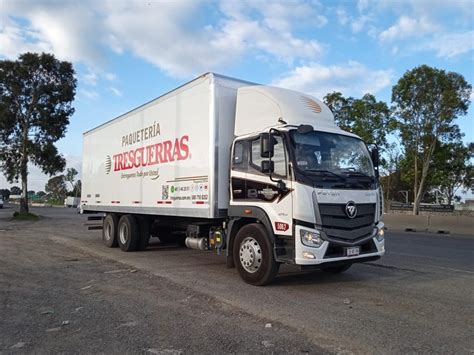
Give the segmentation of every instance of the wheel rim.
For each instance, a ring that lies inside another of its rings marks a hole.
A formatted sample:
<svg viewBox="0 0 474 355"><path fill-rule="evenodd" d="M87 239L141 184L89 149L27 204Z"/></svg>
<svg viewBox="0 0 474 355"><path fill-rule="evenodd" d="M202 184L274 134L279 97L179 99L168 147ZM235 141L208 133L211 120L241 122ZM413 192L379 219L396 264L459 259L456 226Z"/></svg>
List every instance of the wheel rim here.
<svg viewBox="0 0 474 355"><path fill-rule="evenodd" d="M246 237L240 245L239 256L241 265L246 271L250 273L254 273L258 271L261 265L262 261L262 253L261 248L257 240L252 237Z"/></svg>
<svg viewBox="0 0 474 355"><path fill-rule="evenodd" d="M105 236L106 240L111 240L112 238L112 227L111 223L107 223L105 231Z"/></svg>
<svg viewBox="0 0 474 355"><path fill-rule="evenodd" d="M125 245L128 238L128 226L124 223L123 222L120 228L120 232L119 234L120 242L123 244L121 245Z"/></svg>

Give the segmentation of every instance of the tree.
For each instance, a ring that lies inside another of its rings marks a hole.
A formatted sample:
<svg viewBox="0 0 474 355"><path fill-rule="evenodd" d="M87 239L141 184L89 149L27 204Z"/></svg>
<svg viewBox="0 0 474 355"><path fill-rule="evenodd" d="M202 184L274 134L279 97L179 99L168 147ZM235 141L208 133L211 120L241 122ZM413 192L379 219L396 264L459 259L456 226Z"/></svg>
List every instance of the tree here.
<svg viewBox="0 0 474 355"><path fill-rule="evenodd" d="M429 171L433 153L438 141L447 142L460 138L459 128L453 122L458 116L466 113L470 103L469 99L472 87L466 81L462 75L422 65L406 72L392 89L392 98L394 112L397 118L403 145L407 156L411 155L413 159L414 185L414 196L413 213L418 214L421 200L425 191L425 184Z"/></svg>
<svg viewBox="0 0 474 355"><path fill-rule="evenodd" d="M8 200L11 193L10 194L10 190L6 189L0 189L0 198L3 200Z"/></svg>
<svg viewBox="0 0 474 355"><path fill-rule="evenodd" d="M20 195L22 192L22 190L17 186L13 186L10 190L12 195Z"/></svg>
<svg viewBox="0 0 474 355"><path fill-rule="evenodd" d="M452 143L439 144L433 155L433 163L436 168L430 175L430 179L432 183L446 198L447 204L451 204L455 198L456 191L463 186L468 188L473 184L474 168L470 160L474 157L474 143L464 146L461 141Z"/></svg>
<svg viewBox="0 0 474 355"><path fill-rule="evenodd" d="M45 186L45 191L50 194L51 194L51 198L57 203L59 203L63 201L66 195L67 191L66 183L64 175L60 175L50 178Z"/></svg>
<svg viewBox="0 0 474 355"><path fill-rule="evenodd" d="M79 196L81 195L82 185L81 180L77 180L77 181L74 186L73 193L75 197Z"/></svg>
<svg viewBox="0 0 474 355"><path fill-rule="evenodd" d="M27 53L21 55L17 61L4 60L0 62L0 166L9 182L17 181L21 177L22 187L22 194L20 212L28 212L28 163L32 162L40 167L44 173L51 175L63 170L65 165L65 160L58 152L54 143L65 135L70 116L75 112L72 103L75 95L76 81L73 68L71 63L57 60L52 54L41 54Z"/></svg>
<svg viewBox="0 0 474 355"><path fill-rule="evenodd" d="M41 199L47 194L43 191L38 191L36 194L36 196L40 199Z"/></svg>
<svg viewBox="0 0 474 355"><path fill-rule="evenodd" d="M71 184L71 188L72 190L74 189L74 185L75 179L78 174L77 170L74 168L68 168L65 175L65 180Z"/></svg>
<svg viewBox="0 0 474 355"><path fill-rule="evenodd" d="M396 122L391 116L391 111L385 102L376 100L375 96L366 93L361 99L355 99L351 97L345 98L340 92L334 92L326 95L323 99L324 103L330 108L334 115L335 120L339 127L358 135L367 143L375 143L383 149L388 148L387 135L396 129Z"/></svg>

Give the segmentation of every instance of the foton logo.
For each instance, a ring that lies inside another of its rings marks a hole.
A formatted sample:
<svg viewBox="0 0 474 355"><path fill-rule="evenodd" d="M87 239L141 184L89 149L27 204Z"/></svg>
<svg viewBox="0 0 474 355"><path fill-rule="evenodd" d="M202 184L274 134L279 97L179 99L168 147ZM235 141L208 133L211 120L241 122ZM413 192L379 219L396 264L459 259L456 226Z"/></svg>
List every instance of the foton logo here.
<svg viewBox="0 0 474 355"><path fill-rule="evenodd" d="M288 230L289 228L289 224L282 222L275 222L275 229L279 231L284 231L284 232Z"/></svg>
<svg viewBox="0 0 474 355"><path fill-rule="evenodd" d="M169 140L124 152L113 155L113 171L118 171L149 166L188 159L190 155L188 143L189 139L189 135L185 135L180 138L173 141Z"/></svg>

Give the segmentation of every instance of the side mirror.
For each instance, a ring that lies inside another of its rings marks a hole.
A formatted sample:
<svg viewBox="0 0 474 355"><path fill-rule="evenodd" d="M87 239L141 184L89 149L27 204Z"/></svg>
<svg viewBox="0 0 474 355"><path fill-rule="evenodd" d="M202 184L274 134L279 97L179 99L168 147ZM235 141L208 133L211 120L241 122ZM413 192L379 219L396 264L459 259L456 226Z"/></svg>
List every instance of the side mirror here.
<svg viewBox="0 0 474 355"><path fill-rule="evenodd" d="M260 146L261 150L260 154L262 158L269 158L273 157L274 153L274 140L272 136L268 133L262 133L260 136Z"/></svg>
<svg viewBox="0 0 474 355"><path fill-rule="evenodd" d="M274 172L274 162L269 160L263 160L261 163L261 172L265 174L270 174Z"/></svg>

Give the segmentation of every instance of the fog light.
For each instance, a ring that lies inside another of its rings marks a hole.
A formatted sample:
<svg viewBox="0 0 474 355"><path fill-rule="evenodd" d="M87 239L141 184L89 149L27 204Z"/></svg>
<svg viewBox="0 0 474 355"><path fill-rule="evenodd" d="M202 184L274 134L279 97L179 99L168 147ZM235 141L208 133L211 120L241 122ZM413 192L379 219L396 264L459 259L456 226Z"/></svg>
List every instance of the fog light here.
<svg viewBox="0 0 474 355"><path fill-rule="evenodd" d="M382 228L381 230L380 228L376 236L377 240L380 242L384 241L384 229Z"/></svg>
<svg viewBox="0 0 474 355"><path fill-rule="evenodd" d="M321 235L317 232L312 232L302 229L301 228L300 233L301 240L303 244L310 247L314 247L318 248L322 245L324 241L320 236Z"/></svg>
<svg viewBox="0 0 474 355"><path fill-rule="evenodd" d="M303 258L310 259L315 259L315 255L314 254L310 252L305 251L302 253L303 257Z"/></svg>

